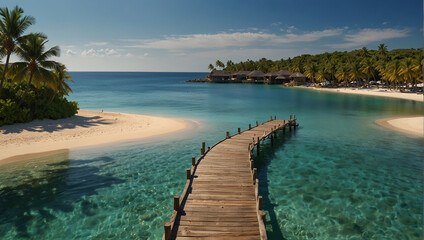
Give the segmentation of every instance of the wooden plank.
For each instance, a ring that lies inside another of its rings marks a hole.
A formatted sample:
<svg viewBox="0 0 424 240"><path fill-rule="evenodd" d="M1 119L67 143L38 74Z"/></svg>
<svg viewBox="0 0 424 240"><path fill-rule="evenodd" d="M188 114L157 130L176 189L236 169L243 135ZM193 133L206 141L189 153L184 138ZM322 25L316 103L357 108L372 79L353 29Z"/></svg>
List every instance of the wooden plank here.
<svg viewBox="0 0 424 240"><path fill-rule="evenodd" d="M182 240L195 240L193 239L200 240L206 240L204 239L211 240L228 240L228 237L222 236L223 237L211 236L206 237L194 236L193 237L187 236L177 236L177 238L175 239ZM235 237L237 236L231 236L231 239L234 240L256 240L260 238L256 235L251 235L253 236L241 236Z"/></svg>
<svg viewBox="0 0 424 240"><path fill-rule="evenodd" d="M192 177L186 184L190 183L190 190L182 195L183 202L178 212L179 218L175 221L171 218L176 239L266 239L266 234L263 222L258 214L257 207L257 184L253 185L249 154L249 144L255 144L258 138L262 141L272 136L271 134L278 125L282 126L289 123L282 120L271 120L251 129L242 132L217 143L202 157L192 169Z"/></svg>
<svg viewBox="0 0 424 240"><path fill-rule="evenodd" d="M189 221L208 222L241 222L239 217L229 216L209 216L183 215L185 216L181 216L181 221ZM252 217L244 217L242 220L242 222L253 222L257 223L257 217L256 215Z"/></svg>

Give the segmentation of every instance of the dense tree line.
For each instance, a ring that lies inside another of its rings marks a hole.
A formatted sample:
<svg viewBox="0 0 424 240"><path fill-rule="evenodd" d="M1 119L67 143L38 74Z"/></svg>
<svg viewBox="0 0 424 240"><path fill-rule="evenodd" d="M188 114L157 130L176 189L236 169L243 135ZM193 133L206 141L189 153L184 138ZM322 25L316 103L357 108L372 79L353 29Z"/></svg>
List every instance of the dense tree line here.
<svg viewBox="0 0 424 240"><path fill-rule="evenodd" d="M402 85L406 87L405 83L415 91L418 83L423 81L423 49L397 49L388 51L386 44L380 44L377 50L370 50L365 47L348 52L337 52L314 55L305 54L291 58L274 61L264 58L257 61L250 60L234 63L230 59L225 66L219 59L216 63L216 67L230 72L241 71L241 70L248 71L259 70L265 73L275 71L286 69L292 72L300 72L305 74L310 82L315 83L325 83L326 86L353 86L367 86L372 82L381 81L384 86L391 88L398 88ZM208 68L211 70L216 69L211 63Z"/></svg>
<svg viewBox="0 0 424 240"><path fill-rule="evenodd" d="M55 119L67 117L74 115L78 109L77 103L68 101L63 97L72 91L68 83L72 81L64 65L50 59L60 55L60 50L58 46L46 49L46 45L48 41L47 36L42 33L34 33L24 34L27 29L36 22L32 16L24 16L24 11L17 6L10 10L6 7L0 9L0 60L6 60L0 66L0 125L31 121L30 120L48 118ZM13 55L17 57L18 61L10 63L10 57Z"/></svg>

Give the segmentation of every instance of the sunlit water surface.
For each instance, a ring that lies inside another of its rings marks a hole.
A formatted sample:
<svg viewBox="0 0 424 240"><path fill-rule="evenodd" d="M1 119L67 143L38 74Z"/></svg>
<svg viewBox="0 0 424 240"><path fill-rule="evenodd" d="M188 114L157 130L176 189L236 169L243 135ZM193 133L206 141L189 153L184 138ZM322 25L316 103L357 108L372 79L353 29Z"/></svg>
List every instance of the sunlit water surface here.
<svg viewBox="0 0 424 240"><path fill-rule="evenodd" d="M260 192L264 199L264 207L267 213L267 228L269 239L423 239L423 139L395 132L375 124L376 119L401 116L423 115L423 103L402 100L321 92L305 89L284 88L279 86L224 84L184 83L185 80L204 77L205 73L92 73L72 72L75 82L70 99L77 100L82 109L158 115L190 119L190 129L165 136L86 149L77 149L55 156L0 167L0 239L161 239L164 221L169 221L172 211L172 196L181 194L185 181L185 169L191 165L191 155L198 155L201 142L206 141L208 146L223 138L226 131L235 132L238 127L247 128L249 123L265 121L272 115L286 119L294 112L300 125L297 131L279 135L277 144L273 149L268 142L263 145L261 156L255 159L259 170Z"/></svg>

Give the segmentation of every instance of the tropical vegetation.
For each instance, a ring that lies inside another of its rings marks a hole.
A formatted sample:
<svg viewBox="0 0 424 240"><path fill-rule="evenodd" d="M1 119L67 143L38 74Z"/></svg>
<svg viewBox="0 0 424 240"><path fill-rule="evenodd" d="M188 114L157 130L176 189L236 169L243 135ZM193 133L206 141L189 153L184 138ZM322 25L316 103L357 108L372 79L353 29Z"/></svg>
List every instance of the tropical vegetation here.
<svg viewBox="0 0 424 240"><path fill-rule="evenodd" d="M30 16L24 16L24 10L17 6L10 10L6 7L0 9L0 60L6 59L4 63L0 66L0 125L31 121L35 119L42 119L46 118L55 119L69 117L75 114L78 110L77 103L69 101L64 97L72 91L68 83L72 81L64 65L52 60L52 57L59 57L61 51L57 45L46 50L46 45L48 41L47 36L42 33L33 33L25 34L26 30L35 23L35 19ZM19 61L11 63L10 60L13 54Z"/></svg>
<svg viewBox="0 0 424 240"><path fill-rule="evenodd" d="M365 47L352 51L325 53L314 55L305 54L291 58L283 59L275 61L264 58L257 61L250 60L234 63L230 59L224 67L221 60L217 60L216 67L230 72L259 70L265 73L285 69L291 72L300 72L305 74L311 84L320 83L318 86L335 87L340 86L367 87L373 84L383 87L398 89L402 86L412 91L417 91L417 84L423 82L423 49L397 49L388 51L386 44L380 44L376 50L370 50ZM215 67L211 63L208 68L212 71Z"/></svg>

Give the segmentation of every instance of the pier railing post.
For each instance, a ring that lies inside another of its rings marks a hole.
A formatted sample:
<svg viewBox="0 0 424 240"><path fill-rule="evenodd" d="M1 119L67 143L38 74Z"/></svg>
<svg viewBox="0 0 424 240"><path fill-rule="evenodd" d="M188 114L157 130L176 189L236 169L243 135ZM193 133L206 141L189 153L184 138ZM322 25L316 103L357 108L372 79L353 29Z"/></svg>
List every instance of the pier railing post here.
<svg viewBox="0 0 424 240"><path fill-rule="evenodd" d="M195 164L195 156L192 156L192 166L196 165Z"/></svg>
<svg viewBox="0 0 424 240"><path fill-rule="evenodd" d="M241 132L241 129L239 127L238 129L238 134L242 133Z"/></svg>
<svg viewBox="0 0 424 240"><path fill-rule="evenodd" d="M259 213L264 224L266 223L266 212L265 212L262 210L260 210Z"/></svg>
<svg viewBox="0 0 424 240"><path fill-rule="evenodd" d="M230 134L227 130L226 134L226 138L229 138L230 136Z"/></svg>
<svg viewBox="0 0 424 240"><path fill-rule="evenodd" d="M262 196L258 196L258 210L262 210L263 206L263 200Z"/></svg>
<svg viewBox="0 0 424 240"><path fill-rule="evenodd" d="M251 128L251 124L249 124L249 131Z"/></svg>
<svg viewBox="0 0 424 240"><path fill-rule="evenodd" d="M270 117L271 122L273 119L272 114Z"/></svg>
<svg viewBox="0 0 424 240"><path fill-rule="evenodd" d="M257 154L259 157L260 153L260 141L258 136L257 138Z"/></svg>
<svg viewBox="0 0 424 240"><path fill-rule="evenodd" d="M201 155L204 155L205 153L205 142L202 142Z"/></svg>
<svg viewBox="0 0 424 240"><path fill-rule="evenodd" d="M178 211L179 209L179 196L174 196L174 200L173 205L175 211Z"/></svg>
<svg viewBox="0 0 424 240"><path fill-rule="evenodd" d="M186 174L187 180L191 179L191 170L190 169L186 169Z"/></svg>
<svg viewBox="0 0 424 240"><path fill-rule="evenodd" d="M257 168L254 168L253 171L253 184L255 185L256 184L257 174Z"/></svg>
<svg viewBox="0 0 424 240"><path fill-rule="evenodd" d="M171 238L171 223L167 222L165 223L164 224L164 230L165 240L170 240Z"/></svg>
<svg viewBox="0 0 424 240"><path fill-rule="evenodd" d="M258 126L258 121L256 121L256 126Z"/></svg>

